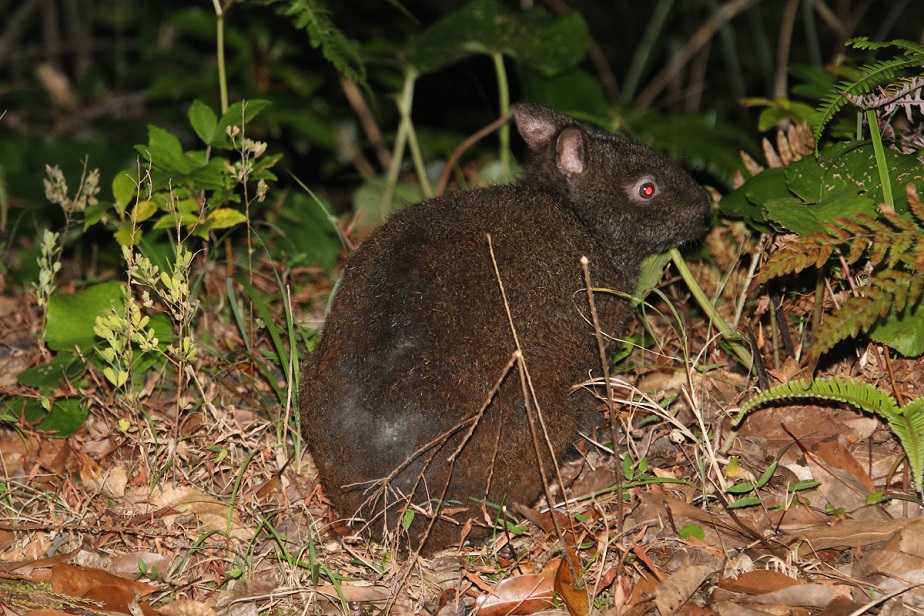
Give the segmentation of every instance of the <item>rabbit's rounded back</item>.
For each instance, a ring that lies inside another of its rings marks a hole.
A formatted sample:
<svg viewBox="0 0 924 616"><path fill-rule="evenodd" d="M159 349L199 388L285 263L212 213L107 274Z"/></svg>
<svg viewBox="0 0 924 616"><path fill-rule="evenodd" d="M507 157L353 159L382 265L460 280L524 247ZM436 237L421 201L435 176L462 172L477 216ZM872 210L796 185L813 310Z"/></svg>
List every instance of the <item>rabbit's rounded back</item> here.
<svg viewBox="0 0 924 616"><path fill-rule="evenodd" d="M583 124L539 105L514 105L516 125L533 154L517 184L457 193L417 204L399 213L369 237L349 259L319 345L304 367L300 400L305 441L316 462L325 492L342 516L360 515L374 532L399 527L406 503L425 504L439 498L460 504L459 522L469 515L484 520L475 498L494 502L533 501L542 491L540 460L550 477L552 464L583 431L591 429L599 419L593 396L572 386L602 372L593 329L588 322L580 258L590 259L594 285L631 294L637 281L639 263L645 256L702 236L710 205L707 193L682 170L647 147ZM514 353L519 345L535 398L529 407L542 413L548 433L537 459ZM596 301L602 327L611 337L622 335L629 302L615 294L598 294ZM440 520L429 533L426 549L443 547L458 539L459 527ZM421 539L426 519L412 523L410 537Z"/></svg>

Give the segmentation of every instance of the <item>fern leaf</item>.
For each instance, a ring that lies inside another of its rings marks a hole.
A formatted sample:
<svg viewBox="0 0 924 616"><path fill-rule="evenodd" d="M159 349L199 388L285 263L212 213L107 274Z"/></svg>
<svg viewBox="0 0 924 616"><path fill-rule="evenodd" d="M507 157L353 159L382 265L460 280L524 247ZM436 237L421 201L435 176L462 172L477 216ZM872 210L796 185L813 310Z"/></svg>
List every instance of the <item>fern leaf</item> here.
<svg viewBox="0 0 924 616"><path fill-rule="evenodd" d="M290 19L295 26L307 32L312 47L316 48L320 47L323 55L339 72L360 85L366 85L366 71L359 47L356 43L348 39L344 33L335 27L331 18L331 12L321 0L257 0L267 6L273 6L277 14Z"/></svg>
<svg viewBox="0 0 924 616"><path fill-rule="evenodd" d="M842 241L823 233L813 233L805 236L794 236L773 253L755 278L755 284L762 284L772 279L786 274L797 273L812 265L819 268L826 263L832 254L834 247Z"/></svg>
<svg viewBox="0 0 924 616"><path fill-rule="evenodd" d="M897 39L889 41L871 41L866 37L856 37L848 40L845 44L861 50L876 50L888 47L897 47L906 51L906 53L920 55L924 59L924 45L916 42L902 39Z"/></svg>
<svg viewBox="0 0 924 616"><path fill-rule="evenodd" d="M822 400L849 404L863 411L882 416L888 419L899 412L897 404L890 395L869 384L857 380L838 377L808 381L803 380L795 381L775 387L752 398L741 406L740 413L733 423L737 428L749 411L769 404L787 400L806 399Z"/></svg>
<svg viewBox="0 0 924 616"><path fill-rule="evenodd" d="M915 49L909 49L905 47L907 51L906 55L861 66L860 70L866 73L864 77L854 82L842 81L836 86L835 91L827 95L816 110L813 120L813 133L816 143L820 142L821 135L825 127L848 101L846 94L854 97L866 94L878 85L895 80L896 72L904 68L917 67L924 63L924 53L920 53ZM901 43L911 43L905 40Z"/></svg>
<svg viewBox="0 0 924 616"><path fill-rule="evenodd" d="M894 398L887 393L871 385L852 378L833 377L809 382L802 380L780 385L758 395L741 406L740 413L733 423L735 427L740 425L748 412L754 409L777 402L800 399L810 399L846 403L862 411L882 417L900 442L908 462L916 492L921 495L924 485L924 397L920 397L900 409Z"/></svg>
<svg viewBox="0 0 924 616"><path fill-rule="evenodd" d="M899 440L906 455L912 476L916 492L921 494L924 475L924 397L919 397L901 409L900 413L887 417L890 428Z"/></svg>
<svg viewBox="0 0 924 616"><path fill-rule="evenodd" d="M870 277L867 285L863 288L864 296L852 297L846 301L842 307L827 318L816 334L816 341L811 351L812 356L816 358L842 340L856 336L862 331L866 331L875 324L877 320L887 315L893 306L900 312L914 293L920 298L920 290L916 289L920 285L914 281L920 277L898 270L885 270Z"/></svg>
<svg viewBox="0 0 924 616"><path fill-rule="evenodd" d="M924 224L924 205L923 205L914 183L909 183L906 187L906 192L908 200L909 208L912 213L919 223Z"/></svg>

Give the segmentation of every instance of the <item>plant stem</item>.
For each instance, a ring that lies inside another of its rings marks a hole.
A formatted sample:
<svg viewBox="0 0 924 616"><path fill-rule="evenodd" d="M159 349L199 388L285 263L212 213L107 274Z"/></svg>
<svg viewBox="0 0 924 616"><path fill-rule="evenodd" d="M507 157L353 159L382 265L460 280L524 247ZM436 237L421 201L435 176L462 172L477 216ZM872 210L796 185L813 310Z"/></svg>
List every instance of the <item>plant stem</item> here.
<svg viewBox="0 0 924 616"><path fill-rule="evenodd" d="M222 115L227 111L229 106L228 99L227 80L224 47L224 33L223 22L224 12L219 0L213 0L213 4L217 19L216 23L217 45L217 59Z"/></svg>
<svg viewBox="0 0 924 616"><path fill-rule="evenodd" d="M510 109L509 86L502 53L494 52L492 56L497 77L499 101L500 106L499 113L500 117L506 117ZM499 130L500 150L500 158L503 174L506 181L510 181L512 174L511 170L510 149L510 129L509 124L503 124Z"/></svg>
<svg viewBox="0 0 924 616"><path fill-rule="evenodd" d="M417 74L416 69L409 68L406 76L405 85L399 104L402 125L406 128L408 142L423 197L430 198L433 194L417 138L411 117L411 112L413 105L413 97Z"/></svg>
<svg viewBox="0 0 924 616"><path fill-rule="evenodd" d="M675 266L678 270L690 291L702 309L708 316L711 324L715 326L724 337L733 355L746 369L750 370L753 363L753 358L751 354L739 341L740 335L727 324L725 320L721 317L693 276L680 253L675 247L670 250L670 255Z"/></svg>
<svg viewBox="0 0 924 616"><path fill-rule="evenodd" d="M394 147L386 179L386 186L381 205L381 213L383 221L392 210L394 198L408 137L408 123L404 119L404 114L396 132ZM408 70L405 75L405 79L398 103L399 111L404 104L404 100L412 97L416 75L416 71Z"/></svg>
<svg viewBox="0 0 924 616"><path fill-rule="evenodd" d="M887 161L878 124L878 120L874 110L868 109L866 112L878 170L883 192L883 198L885 203L894 209L894 200Z"/></svg>

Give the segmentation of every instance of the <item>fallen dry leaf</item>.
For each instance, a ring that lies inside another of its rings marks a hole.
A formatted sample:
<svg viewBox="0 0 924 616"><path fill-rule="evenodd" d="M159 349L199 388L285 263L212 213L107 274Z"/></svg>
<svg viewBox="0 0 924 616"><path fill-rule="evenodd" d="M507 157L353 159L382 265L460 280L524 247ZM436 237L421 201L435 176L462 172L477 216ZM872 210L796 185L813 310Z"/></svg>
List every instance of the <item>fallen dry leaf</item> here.
<svg viewBox="0 0 924 616"><path fill-rule="evenodd" d="M549 574L531 574L503 579L495 588L493 593L488 595L482 595L476 600L477 614L483 616L521 615L534 613L554 606L554 580Z"/></svg>
<svg viewBox="0 0 924 616"><path fill-rule="evenodd" d="M228 511L229 507L227 503L194 487L183 487L167 488L157 487L148 498L147 490L140 491L132 496L141 502L146 501L159 508L170 507L179 512L195 514L204 529L222 532L228 531ZM254 533L253 529L243 524L237 512L232 510L230 534L234 539L250 539ZM169 520L169 515L164 517Z"/></svg>
<svg viewBox="0 0 924 616"><path fill-rule="evenodd" d="M51 582L52 592L78 598L82 598L94 588L99 586L124 588L130 593L138 592L142 597L160 589L142 582L114 575L101 569L79 567L62 563L56 563L52 565Z"/></svg>
<svg viewBox="0 0 924 616"><path fill-rule="evenodd" d="M568 545L567 550L567 557L561 558L554 580L554 590L565 602L572 616L586 616L589 610L588 603L588 591L583 579L575 580L575 573L580 573L580 563L574 550ZM575 583L580 580L580 584Z"/></svg>
<svg viewBox="0 0 924 616"><path fill-rule="evenodd" d="M654 602L661 616L666 616L676 613L687 601L705 580L717 571L716 567L702 565L685 568L675 573L655 588L654 593Z"/></svg>
<svg viewBox="0 0 924 616"><path fill-rule="evenodd" d="M800 581L775 571L765 570L757 570L741 574L737 579L727 578L718 583L718 587L734 592L753 595L766 593L801 584Z"/></svg>
<svg viewBox="0 0 924 616"><path fill-rule="evenodd" d="M159 608L158 611L164 616L214 616L216 613L212 607L202 602L185 599L181 599L170 603Z"/></svg>

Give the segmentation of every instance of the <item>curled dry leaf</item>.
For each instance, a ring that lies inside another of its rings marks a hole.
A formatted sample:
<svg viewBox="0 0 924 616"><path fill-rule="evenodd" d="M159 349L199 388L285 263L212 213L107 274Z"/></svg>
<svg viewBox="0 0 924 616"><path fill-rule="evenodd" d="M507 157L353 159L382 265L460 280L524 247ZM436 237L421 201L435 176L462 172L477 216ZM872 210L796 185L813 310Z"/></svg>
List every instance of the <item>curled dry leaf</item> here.
<svg viewBox="0 0 924 616"><path fill-rule="evenodd" d="M157 507L170 507L180 512L194 513L205 530L227 531L228 504L196 488L190 487L165 488L157 487L147 500L151 504ZM236 511L232 511L231 518L231 536L237 539L247 540L253 536L254 531L243 523Z"/></svg>
<svg viewBox="0 0 924 616"><path fill-rule="evenodd" d="M118 575L134 576L138 574L142 563L148 572L156 571L161 574L166 573L171 565L171 560L159 554L150 552L135 552L131 553L116 555L111 557L109 570Z"/></svg>
<svg viewBox="0 0 924 616"><path fill-rule="evenodd" d="M169 603L158 610L164 616L215 616L216 613L212 607L199 601L183 599Z"/></svg>
<svg viewBox="0 0 924 616"><path fill-rule="evenodd" d="M580 573L580 562L571 546L567 547L568 558L561 558L554 580L554 590L564 600L572 616L586 616L589 611L587 586L581 578L575 579L575 573Z"/></svg>
<svg viewBox="0 0 924 616"><path fill-rule="evenodd" d="M128 480L127 470L123 467L118 465L105 469L90 457L86 455L79 456L80 464L79 474L84 485L93 490L97 491L110 498L120 498L124 495Z"/></svg>
<svg viewBox="0 0 924 616"><path fill-rule="evenodd" d="M675 613L680 609L707 578L718 570L712 566L701 565L685 568L672 575L654 590L654 602L661 616L667 616Z"/></svg>
<svg viewBox="0 0 924 616"><path fill-rule="evenodd" d="M101 569L77 567L63 563L57 563L52 566L51 582L52 592L78 598L83 598L94 588L99 586L124 588L131 594L138 592L142 597L158 590L158 588L142 582L114 575Z"/></svg>
<svg viewBox="0 0 924 616"><path fill-rule="evenodd" d="M127 614L134 616L157 616L157 611L147 602L140 601L139 594L123 586L109 586L101 585L90 588L83 598L102 604L106 611Z"/></svg>
<svg viewBox="0 0 924 616"><path fill-rule="evenodd" d="M540 573L508 578L501 581L490 595L482 595L476 600L477 612L478 616L495 616L532 614L554 606L554 582L550 574Z"/></svg>

